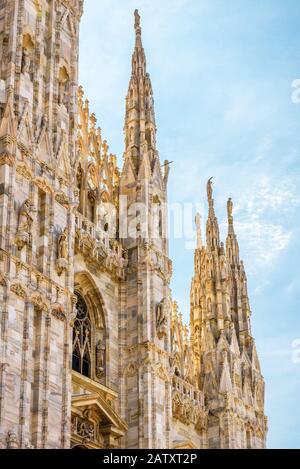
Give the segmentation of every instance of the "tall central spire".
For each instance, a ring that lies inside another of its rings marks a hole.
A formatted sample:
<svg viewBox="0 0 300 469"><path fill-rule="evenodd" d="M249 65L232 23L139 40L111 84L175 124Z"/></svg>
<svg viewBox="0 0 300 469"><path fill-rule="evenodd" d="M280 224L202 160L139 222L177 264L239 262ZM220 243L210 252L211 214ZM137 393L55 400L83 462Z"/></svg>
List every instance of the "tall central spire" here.
<svg viewBox="0 0 300 469"><path fill-rule="evenodd" d="M137 9L134 13L135 45L132 57L132 71L126 101L126 110L124 131L125 135L125 157L131 159L137 172L144 152L148 154L150 166L152 164L157 154L156 149L156 131L154 107L153 92L150 77L146 70L146 58L142 43L142 39L141 18Z"/></svg>

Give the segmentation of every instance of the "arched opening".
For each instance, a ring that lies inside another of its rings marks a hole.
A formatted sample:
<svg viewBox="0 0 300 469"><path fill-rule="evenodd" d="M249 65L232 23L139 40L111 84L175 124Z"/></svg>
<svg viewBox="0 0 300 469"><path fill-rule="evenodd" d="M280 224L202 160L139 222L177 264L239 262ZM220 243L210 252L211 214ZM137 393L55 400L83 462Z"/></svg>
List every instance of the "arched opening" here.
<svg viewBox="0 0 300 469"><path fill-rule="evenodd" d="M83 298L79 293L76 293L77 297L77 313L73 328L73 345L72 366L73 370L87 377L91 377L91 349L92 345L91 342L92 338L91 321L86 303Z"/></svg>
<svg viewBox="0 0 300 469"><path fill-rule="evenodd" d="M75 293L77 297L77 301L76 305L77 313L74 323L73 330L73 357L72 355L73 370L91 379L99 382L105 386L108 370L107 359L108 361L108 353L107 349L108 335L106 326L104 306L101 296L91 277L86 273L83 272L75 275Z"/></svg>
<svg viewBox="0 0 300 469"><path fill-rule="evenodd" d="M69 100L70 98L70 79L69 74L65 66L61 66L59 70L58 85L58 104L60 105L64 105L68 111Z"/></svg>
<svg viewBox="0 0 300 469"><path fill-rule="evenodd" d="M22 58L21 67L22 73L29 75L31 74L32 70L32 65L34 50L34 44L31 36L28 32L23 36L22 53Z"/></svg>

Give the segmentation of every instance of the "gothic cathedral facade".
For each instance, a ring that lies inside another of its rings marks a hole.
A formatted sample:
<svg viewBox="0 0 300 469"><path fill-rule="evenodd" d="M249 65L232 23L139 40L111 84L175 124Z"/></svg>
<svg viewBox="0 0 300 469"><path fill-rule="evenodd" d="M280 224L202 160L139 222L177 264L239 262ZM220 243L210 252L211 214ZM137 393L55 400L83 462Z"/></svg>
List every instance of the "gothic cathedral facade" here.
<svg viewBox="0 0 300 469"><path fill-rule="evenodd" d="M167 217L166 211L169 164L161 162L157 148L153 93L142 43L140 17L135 11L135 45L132 60L132 70L126 102L124 159L121 172L101 133L82 88L78 86L78 57L79 29L84 0L0 0L0 371L0 448L7 448L212 448L265 448L268 422L264 414L264 384L254 340L251 334L247 280L234 230L232 201L228 201L228 234L225 246L220 240L218 222L215 214L211 180L207 186L209 212L206 227L206 244L202 241L200 216L196 216L197 243L190 297L190 330L185 325L171 294L172 263L168 256Z"/></svg>

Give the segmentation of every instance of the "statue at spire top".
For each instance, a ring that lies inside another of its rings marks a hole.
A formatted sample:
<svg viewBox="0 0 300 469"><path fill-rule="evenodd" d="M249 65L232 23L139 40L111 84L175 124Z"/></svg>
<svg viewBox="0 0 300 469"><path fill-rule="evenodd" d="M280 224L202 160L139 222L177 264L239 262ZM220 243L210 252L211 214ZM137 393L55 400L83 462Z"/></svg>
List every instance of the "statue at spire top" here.
<svg viewBox="0 0 300 469"><path fill-rule="evenodd" d="M135 19L135 28L139 28L140 26L140 22L141 18L137 9L136 9L134 13Z"/></svg>
<svg viewBox="0 0 300 469"><path fill-rule="evenodd" d="M231 198L230 197L227 203L228 218L232 218L233 212L233 203Z"/></svg>
<svg viewBox="0 0 300 469"><path fill-rule="evenodd" d="M212 176L208 181L207 186L207 192L208 200L211 201L212 199L213 194L212 183L212 178L213 180Z"/></svg>

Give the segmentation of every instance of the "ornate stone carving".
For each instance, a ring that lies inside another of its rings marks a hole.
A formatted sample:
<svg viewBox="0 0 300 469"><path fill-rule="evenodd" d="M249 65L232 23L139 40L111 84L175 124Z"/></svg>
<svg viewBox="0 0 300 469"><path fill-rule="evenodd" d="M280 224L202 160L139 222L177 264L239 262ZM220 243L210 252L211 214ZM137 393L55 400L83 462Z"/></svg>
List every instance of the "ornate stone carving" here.
<svg viewBox="0 0 300 469"><path fill-rule="evenodd" d="M26 287L25 287L19 282L14 282L11 286L11 291L15 293L15 294L21 298L26 299L28 294Z"/></svg>
<svg viewBox="0 0 300 469"><path fill-rule="evenodd" d="M17 436L15 432L11 431L9 431L7 437L7 449L18 449L19 445Z"/></svg>
<svg viewBox="0 0 300 469"><path fill-rule="evenodd" d="M21 164L17 166L16 171L22 176L26 179L31 180L33 176L33 175L31 171L26 164Z"/></svg>
<svg viewBox="0 0 300 469"><path fill-rule="evenodd" d="M29 301L40 311L48 311L49 309L49 305L48 301L44 298L42 294L38 292L35 292L30 296Z"/></svg>
<svg viewBox="0 0 300 469"><path fill-rule="evenodd" d="M38 177L34 179L34 181L44 192L48 193L52 193L53 191L53 189L50 184L45 177ZM41 165L41 167L45 169L46 167L45 163L44 165Z"/></svg>
<svg viewBox="0 0 300 469"><path fill-rule="evenodd" d="M62 305L59 303L54 303L51 307L51 312L53 316L57 319L61 321L65 321L66 319L66 317L63 305Z"/></svg>
<svg viewBox="0 0 300 469"><path fill-rule="evenodd" d="M133 362L131 362L124 371L124 375L127 377L133 377L137 375L138 371L138 367L137 363Z"/></svg>
<svg viewBox="0 0 300 469"><path fill-rule="evenodd" d="M55 194L55 199L60 205L67 206L71 203L70 202L68 198L65 194L64 192L59 192Z"/></svg>
<svg viewBox="0 0 300 469"><path fill-rule="evenodd" d="M7 165L11 167L14 165L15 161L15 157L13 154L6 152L2 152L0 155L0 166L7 164ZM7 141L6 144L9 144Z"/></svg>
<svg viewBox="0 0 300 469"><path fill-rule="evenodd" d="M93 441L95 440L95 424L87 419L75 416L73 416L71 426L72 424L72 433L77 436L78 436L83 439L82 440L86 442Z"/></svg>

